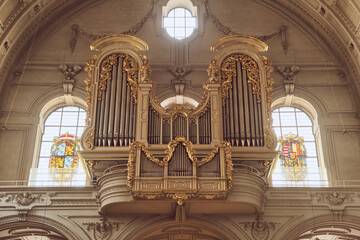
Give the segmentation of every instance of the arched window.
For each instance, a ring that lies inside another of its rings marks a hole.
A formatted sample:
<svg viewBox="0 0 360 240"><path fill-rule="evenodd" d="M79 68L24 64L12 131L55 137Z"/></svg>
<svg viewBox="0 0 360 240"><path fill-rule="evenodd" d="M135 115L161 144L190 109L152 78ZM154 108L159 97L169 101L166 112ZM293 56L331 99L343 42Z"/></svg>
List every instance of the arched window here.
<svg viewBox="0 0 360 240"><path fill-rule="evenodd" d="M280 152L278 160L274 171L272 175L272 182L273 186L297 186L301 187L308 186L312 186L316 187L321 186L327 186L327 180L326 175L323 170L319 165L317 149L317 143L313 131L313 123L309 116L304 112L297 108L291 107L282 107L275 109L272 113L274 130L278 139L278 149Z"/></svg>
<svg viewBox="0 0 360 240"><path fill-rule="evenodd" d="M197 20L197 7L193 5L193 3L189 0L169 0L165 6L163 6L163 11L162 15L163 17L162 26L166 32L169 36L175 39L181 40L189 37L193 34L195 29L198 27Z"/></svg>
<svg viewBox="0 0 360 240"><path fill-rule="evenodd" d="M29 185L34 186L82 186L86 185L87 178L78 152L80 148L79 140L85 127L86 112L83 108L76 106L62 106L64 107L59 107L47 114L46 120L42 122L42 116L40 116L39 133L40 136L38 140L38 151L35 150L35 160L30 175ZM43 107L48 110L55 107L51 103L47 106Z"/></svg>
<svg viewBox="0 0 360 240"><path fill-rule="evenodd" d="M193 32L196 26L196 18L192 16L191 12L185 8L175 8L170 11L166 17L164 17L163 21L164 27L169 35L174 38L179 39L183 39L189 37Z"/></svg>

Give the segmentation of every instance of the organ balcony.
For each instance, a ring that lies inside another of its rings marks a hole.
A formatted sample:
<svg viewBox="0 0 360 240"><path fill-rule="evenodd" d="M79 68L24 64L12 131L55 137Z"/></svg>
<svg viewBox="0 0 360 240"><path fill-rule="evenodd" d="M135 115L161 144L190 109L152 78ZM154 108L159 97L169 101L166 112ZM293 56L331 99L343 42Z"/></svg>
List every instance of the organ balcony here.
<svg viewBox="0 0 360 240"><path fill-rule="evenodd" d="M145 42L133 36L121 35L114 35L97 40L91 45L91 49L100 51L87 62L86 70L90 76L85 80L87 92L87 126L81 140L83 148L81 155L87 166L88 173L98 188L101 213L168 213L180 206L190 213L261 213L268 179L274 165L276 140L275 135L271 127L271 96L273 79L269 76L272 70L271 62L259 54L267 50L266 44L252 37L232 36L222 38L211 46L211 50L215 52L208 69L209 78L203 85L203 95L198 106L194 108L184 105L174 105L166 109L161 106L156 96L156 80L151 78L151 70L145 53L148 48Z"/></svg>

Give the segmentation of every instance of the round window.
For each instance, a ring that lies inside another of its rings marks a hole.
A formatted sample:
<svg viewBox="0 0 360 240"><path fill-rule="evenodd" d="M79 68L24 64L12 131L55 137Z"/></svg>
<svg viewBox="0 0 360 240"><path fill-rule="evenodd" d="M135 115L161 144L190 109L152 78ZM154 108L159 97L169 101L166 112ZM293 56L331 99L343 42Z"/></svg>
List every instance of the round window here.
<svg viewBox="0 0 360 240"><path fill-rule="evenodd" d="M183 39L190 36L193 32L196 26L196 18L192 16L191 12L188 10L184 8L175 8L170 11L169 12L167 17L164 17L164 22L163 20L164 27L169 35L174 38L179 39Z"/></svg>

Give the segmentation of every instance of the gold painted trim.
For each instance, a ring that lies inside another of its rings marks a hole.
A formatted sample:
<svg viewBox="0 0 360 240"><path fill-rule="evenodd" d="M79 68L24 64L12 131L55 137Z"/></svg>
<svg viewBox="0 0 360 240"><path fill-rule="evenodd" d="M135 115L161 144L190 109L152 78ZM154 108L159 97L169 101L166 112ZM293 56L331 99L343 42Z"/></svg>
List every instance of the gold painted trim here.
<svg viewBox="0 0 360 240"><path fill-rule="evenodd" d="M229 89L232 88L232 81L233 77L236 77L236 63L241 61L241 66L243 70L246 70L247 74L247 82L252 84L252 92L257 98L257 102L261 102L261 91L260 80L259 69L258 65L255 60L250 56L243 54L233 54L228 56L222 61L221 66L221 80L222 102L225 107L225 101L229 96Z"/></svg>
<svg viewBox="0 0 360 240"><path fill-rule="evenodd" d="M183 205L185 200L193 199L214 200L224 200L226 199L229 192L227 190L226 192L218 194L209 194L189 193L178 193L164 194L166 193L158 194L143 194L135 193L134 192L133 197L138 200L150 200L171 199L176 200L178 205Z"/></svg>
<svg viewBox="0 0 360 240"><path fill-rule="evenodd" d="M137 141L133 142L130 146L129 152L128 171L128 185L131 189L133 185L133 181L135 174L135 151L140 148L145 155L147 159L160 166L164 167L171 159L175 150L179 143L182 143L186 149L188 156L192 162L196 163L196 167L199 167L211 161L219 151L220 148L225 148L225 154L226 174L229 190L232 186L232 172L233 166L231 158L231 146L229 142L223 141L215 145L215 149L207 156L200 160L194 156L196 152L193 148L193 145L191 141L185 139L185 137L176 137L176 139L169 142L168 146L168 150L165 151L166 156L161 160L153 155L145 148L145 144L141 142Z"/></svg>
<svg viewBox="0 0 360 240"><path fill-rule="evenodd" d="M116 44L118 43L132 46L141 51L148 50L148 46L145 42L138 38L137 37L124 34L114 34L116 35L112 35L106 36L97 40L92 43L91 42L90 49L93 50L100 50L107 46ZM117 39L123 39L121 40L115 40ZM110 41L107 43L105 42ZM113 41L110 40L114 39L113 40Z"/></svg>
<svg viewBox="0 0 360 240"><path fill-rule="evenodd" d="M102 98L102 93L106 91L107 87L107 81L112 79L112 72L113 66L117 64L119 57L123 58L123 69L127 74L127 79L129 86L130 84L131 96L133 97L135 105L137 103L138 83L138 75L139 65L133 57L127 54L121 53L115 53L117 54L112 54L103 59L100 69L100 74L98 86L98 93L97 98L99 102Z"/></svg>
<svg viewBox="0 0 360 240"><path fill-rule="evenodd" d="M90 120L92 107L93 93L94 85L94 81L93 77L95 68L95 64L97 57L97 55L93 55L86 63L86 65L84 69L88 74L88 78L87 76L84 80L86 87L85 87L87 94L86 99L87 107L86 122L86 126L89 126L90 124Z"/></svg>
<svg viewBox="0 0 360 240"><path fill-rule="evenodd" d="M232 35L230 36L226 36L218 40L211 45L210 50L213 51L219 51L225 48L233 46L244 45L242 44L248 45L255 48L258 51L267 51L268 49L268 45L256 38L250 36L236 35Z"/></svg>

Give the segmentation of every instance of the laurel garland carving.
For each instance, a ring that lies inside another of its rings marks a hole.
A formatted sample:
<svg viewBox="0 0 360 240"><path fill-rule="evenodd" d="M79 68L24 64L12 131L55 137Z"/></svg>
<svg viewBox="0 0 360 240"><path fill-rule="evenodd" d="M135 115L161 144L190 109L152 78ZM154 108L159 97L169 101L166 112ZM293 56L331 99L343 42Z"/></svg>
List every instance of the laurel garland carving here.
<svg viewBox="0 0 360 240"><path fill-rule="evenodd" d="M229 89L232 88L232 78L236 76L236 63L241 61L241 66L243 70L246 70L248 83L251 83L252 87L252 92L257 98L257 102L261 102L261 89L260 84L259 69L257 64L255 60L251 57L247 55L241 54L233 54L224 59L221 65L221 86L223 106L225 106L225 99L229 97Z"/></svg>
<svg viewBox="0 0 360 240"><path fill-rule="evenodd" d="M130 35L134 35L141 30L144 25L152 14L156 3L159 1L157 0L152 0L152 3L149 9L141 20L134 25L129 29L128 30L121 33L122 34ZM103 37L105 37L109 35L109 34L100 35L96 34L89 33L84 30L77 25L75 26L77 27L73 27L74 26L73 24L72 28L74 31L78 32L85 37L91 40L92 41L94 41Z"/></svg>
<svg viewBox="0 0 360 240"><path fill-rule="evenodd" d="M119 57L123 58L123 69L127 74L127 80L131 90L131 96L133 97L135 105L137 103L138 83L138 76L139 66L135 59L131 56L127 54L121 53L116 53L118 54L113 54L106 57L102 62L100 68L100 74L98 86L98 101L102 99L102 92L106 91L107 85L107 81L112 79L112 72L113 66L117 64Z"/></svg>

